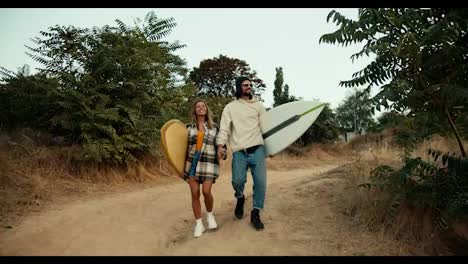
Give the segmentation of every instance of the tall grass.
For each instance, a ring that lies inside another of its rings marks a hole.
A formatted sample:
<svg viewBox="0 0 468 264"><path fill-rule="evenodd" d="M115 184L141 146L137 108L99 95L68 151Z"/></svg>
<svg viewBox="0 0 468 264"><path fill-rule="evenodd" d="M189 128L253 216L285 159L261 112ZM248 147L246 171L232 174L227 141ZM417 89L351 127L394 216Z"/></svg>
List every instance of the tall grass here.
<svg viewBox="0 0 468 264"><path fill-rule="evenodd" d="M434 209L425 207L416 207L404 201L394 215L389 209L392 205L392 197L386 191L375 188L370 189L358 188L359 184L370 182L369 176L371 171L378 166L385 164L397 168L403 165L399 157L403 150L393 144L390 136L384 137L377 137L368 136L355 138L350 144L351 148L354 149L353 160L348 166L349 172L346 178L348 190L342 197L343 207L349 216L367 226L372 230L388 232L392 235L413 245L417 254L441 255L452 254L447 245L447 238L454 234L439 233L433 219ZM434 137L419 145L412 155L418 156L427 161L431 160L426 151L430 148L440 150L444 152L457 150L457 144L455 140L439 137ZM466 225L458 225L459 232L465 232L465 239L468 239L466 231Z"/></svg>
<svg viewBox="0 0 468 264"><path fill-rule="evenodd" d="M42 206L44 202L63 195L71 196L94 192L99 190L104 191L116 186L124 186L132 183L143 183L160 179L163 176L174 176L172 169L163 157L145 157L138 162L127 167L122 166L96 165L91 163L85 164L78 164L74 158L77 146L63 146L50 144L51 139L47 136L25 130L12 136L0 135L0 222L8 222L10 216L20 215L34 207Z"/></svg>

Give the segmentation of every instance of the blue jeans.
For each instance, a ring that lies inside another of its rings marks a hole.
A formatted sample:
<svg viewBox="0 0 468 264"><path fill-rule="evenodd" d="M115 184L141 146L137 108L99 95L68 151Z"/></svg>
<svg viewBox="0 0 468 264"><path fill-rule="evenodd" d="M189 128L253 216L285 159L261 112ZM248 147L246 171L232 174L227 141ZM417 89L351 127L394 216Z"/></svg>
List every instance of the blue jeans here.
<svg viewBox="0 0 468 264"><path fill-rule="evenodd" d="M253 207L259 209L263 210L266 190L266 173L265 150L264 146L259 146L253 153L249 154L242 151L233 152L232 169L232 185L234 189L236 198L239 198L243 196L244 188L247 178L247 171L250 167L253 179Z"/></svg>
<svg viewBox="0 0 468 264"><path fill-rule="evenodd" d="M196 151L194 155L193 162L192 160L191 166L189 172L189 176L195 176L196 172L196 168L201 155L201 153L200 151Z"/></svg>

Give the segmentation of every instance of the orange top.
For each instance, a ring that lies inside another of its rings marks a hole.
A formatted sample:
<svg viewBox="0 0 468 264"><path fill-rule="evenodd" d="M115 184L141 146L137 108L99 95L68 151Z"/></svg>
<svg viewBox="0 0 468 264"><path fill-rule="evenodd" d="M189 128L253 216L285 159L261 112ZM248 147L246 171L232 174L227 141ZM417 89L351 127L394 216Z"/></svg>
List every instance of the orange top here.
<svg viewBox="0 0 468 264"><path fill-rule="evenodd" d="M204 131L198 131L197 137L196 150L199 151L202 149L204 135Z"/></svg>

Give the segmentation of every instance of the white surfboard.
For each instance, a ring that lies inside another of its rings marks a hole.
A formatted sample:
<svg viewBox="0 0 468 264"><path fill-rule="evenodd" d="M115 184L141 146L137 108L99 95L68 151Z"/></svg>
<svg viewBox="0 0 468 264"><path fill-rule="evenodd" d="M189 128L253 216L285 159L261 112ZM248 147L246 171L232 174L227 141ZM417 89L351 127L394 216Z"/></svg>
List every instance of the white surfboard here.
<svg viewBox="0 0 468 264"><path fill-rule="evenodd" d="M266 151L266 155L275 155L289 146L297 140L300 136L304 134L309 127L313 124L323 109L325 104L318 101L296 101L294 102L286 103L267 111L260 121Z"/></svg>

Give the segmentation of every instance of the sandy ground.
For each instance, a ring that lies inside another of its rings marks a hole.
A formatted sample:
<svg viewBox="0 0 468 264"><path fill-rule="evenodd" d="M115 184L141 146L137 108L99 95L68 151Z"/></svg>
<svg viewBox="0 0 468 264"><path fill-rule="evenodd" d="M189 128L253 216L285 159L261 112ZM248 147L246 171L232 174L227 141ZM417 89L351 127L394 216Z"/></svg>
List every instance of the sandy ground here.
<svg viewBox="0 0 468 264"><path fill-rule="evenodd" d="M286 171L269 170L265 209L261 215L266 227L263 231L256 231L250 224L250 211L252 207L252 181L249 173L246 189L246 202L244 218L240 220L235 218L233 212L235 204L229 173L223 174L213 188L215 203L214 213L218 223L218 230L205 232L201 238L193 238L193 219L188 184L178 179L168 185L152 187L134 191L76 200L57 205L29 216L13 228L0 230L0 255L407 255L403 245L379 233L373 233L362 227L356 226L340 211L337 196L343 189L342 175L346 172L342 164L316 166L312 169L298 169ZM205 210L203 205L203 216L205 224Z"/></svg>

